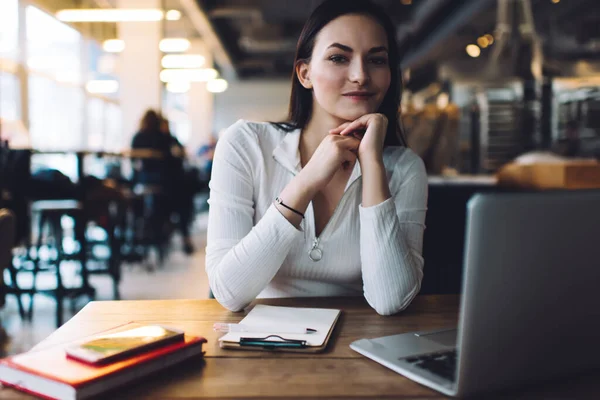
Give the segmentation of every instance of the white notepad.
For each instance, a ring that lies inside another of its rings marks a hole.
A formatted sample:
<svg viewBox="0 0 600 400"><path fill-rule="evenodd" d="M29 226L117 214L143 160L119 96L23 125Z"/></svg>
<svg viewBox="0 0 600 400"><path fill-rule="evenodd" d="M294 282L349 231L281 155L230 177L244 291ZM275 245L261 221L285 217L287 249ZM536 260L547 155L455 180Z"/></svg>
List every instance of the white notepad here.
<svg viewBox="0 0 600 400"><path fill-rule="evenodd" d="M239 343L241 337L250 338L264 338L270 335L280 335L286 339L299 340L305 340L308 347L323 347L326 343L335 324L342 310L334 309L306 308L292 307L283 307L263 305L256 305L240 323L248 326L264 328L265 332L229 332L219 339L224 348L223 343ZM291 328L309 328L314 329L318 332L305 334L291 333L284 333Z"/></svg>

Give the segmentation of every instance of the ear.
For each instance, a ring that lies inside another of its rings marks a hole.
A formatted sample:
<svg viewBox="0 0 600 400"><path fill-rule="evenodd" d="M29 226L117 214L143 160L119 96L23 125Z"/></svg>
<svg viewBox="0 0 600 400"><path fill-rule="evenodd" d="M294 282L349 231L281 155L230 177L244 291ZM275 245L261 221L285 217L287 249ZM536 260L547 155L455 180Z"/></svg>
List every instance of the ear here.
<svg viewBox="0 0 600 400"><path fill-rule="evenodd" d="M308 89L312 89L312 83L310 79L310 64L305 61L299 61L296 65L296 74L300 83L304 88Z"/></svg>

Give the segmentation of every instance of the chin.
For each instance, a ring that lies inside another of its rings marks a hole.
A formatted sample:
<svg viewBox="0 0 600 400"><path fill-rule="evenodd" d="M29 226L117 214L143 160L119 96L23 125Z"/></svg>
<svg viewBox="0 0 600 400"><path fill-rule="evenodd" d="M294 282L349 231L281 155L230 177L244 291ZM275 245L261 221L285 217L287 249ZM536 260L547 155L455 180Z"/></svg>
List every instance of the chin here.
<svg viewBox="0 0 600 400"><path fill-rule="evenodd" d="M380 102L378 101L350 102L345 101L336 105L337 115L342 119L349 121L353 121L365 115L377 112Z"/></svg>
<svg viewBox="0 0 600 400"><path fill-rule="evenodd" d="M376 110L372 110L369 108L365 107L358 108L342 110L334 115L343 120L349 121L353 121L367 114L376 112Z"/></svg>

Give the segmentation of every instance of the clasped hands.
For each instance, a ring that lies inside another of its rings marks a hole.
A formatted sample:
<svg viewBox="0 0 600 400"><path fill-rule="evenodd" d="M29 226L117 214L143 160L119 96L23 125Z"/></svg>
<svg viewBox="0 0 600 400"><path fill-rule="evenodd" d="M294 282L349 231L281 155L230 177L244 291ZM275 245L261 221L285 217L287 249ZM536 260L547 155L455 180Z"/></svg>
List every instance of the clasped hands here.
<svg viewBox="0 0 600 400"><path fill-rule="evenodd" d="M381 162L385 137L387 131L388 121L384 114L372 113L363 116L353 121L345 123L329 131L329 135L325 137L305 167L306 172L319 188L326 186L340 168L346 169L358 159L361 164L361 168L368 164Z"/></svg>

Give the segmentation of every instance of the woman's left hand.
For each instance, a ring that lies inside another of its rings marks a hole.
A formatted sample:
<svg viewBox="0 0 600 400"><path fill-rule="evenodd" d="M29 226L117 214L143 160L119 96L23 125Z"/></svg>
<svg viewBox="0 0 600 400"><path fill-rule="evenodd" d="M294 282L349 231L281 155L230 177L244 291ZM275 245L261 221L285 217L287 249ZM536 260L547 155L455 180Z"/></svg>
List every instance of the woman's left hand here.
<svg viewBox="0 0 600 400"><path fill-rule="evenodd" d="M383 146L388 125L388 121L385 115L378 113L367 114L359 118L354 121L345 123L336 128L329 131L330 134L339 134L343 136L349 135L353 135L361 140L358 150L358 158L361 163L372 161L381 161L383 152ZM362 138L356 131L364 131Z"/></svg>

